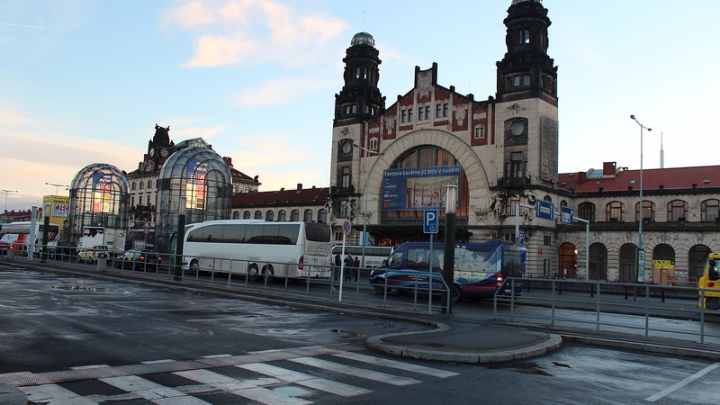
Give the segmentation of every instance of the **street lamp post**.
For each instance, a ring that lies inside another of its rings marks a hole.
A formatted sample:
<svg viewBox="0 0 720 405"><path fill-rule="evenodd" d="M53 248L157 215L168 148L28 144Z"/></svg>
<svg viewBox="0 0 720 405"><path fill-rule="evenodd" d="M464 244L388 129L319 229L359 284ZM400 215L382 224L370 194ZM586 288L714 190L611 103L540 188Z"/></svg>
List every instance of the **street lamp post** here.
<svg viewBox="0 0 720 405"><path fill-rule="evenodd" d="M16 193L19 191L15 190L8 190L2 189L4 190L0 190L6 194L5 197L4 215L7 216L7 203L8 195L10 192L14 192Z"/></svg>
<svg viewBox="0 0 720 405"><path fill-rule="evenodd" d="M367 240L368 205L368 194L367 192L370 174L369 162L366 161L366 181L364 185L364 213L363 234L363 238L361 250L362 259L360 268L365 268L365 248ZM382 157L385 153L373 151L353 143L353 146L360 150L364 151L368 154L375 154ZM360 269L358 269L358 275Z"/></svg>
<svg viewBox="0 0 720 405"><path fill-rule="evenodd" d="M645 128L648 132L652 132L651 128L645 126L638 121L634 115L629 116L640 126L640 137L641 141L640 156L639 202L639 223L638 246L638 267L637 282L644 282L644 273L645 255L643 241L643 231L642 229L644 217L643 206L643 136Z"/></svg>
<svg viewBox="0 0 720 405"><path fill-rule="evenodd" d="M59 187L69 187L68 185L58 184L45 182L46 185L52 186L56 187L56 191L55 195L57 195L59 191Z"/></svg>
<svg viewBox="0 0 720 405"><path fill-rule="evenodd" d="M45 203L43 209L43 217L44 221L42 249L41 262L45 263L47 261L48 245L50 219L51 203Z"/></svg>
<svg viewBox="0 0 720 405"><path fill-rule="evenodd" d="M445 229L444 240L443 277L448 290L443 290L443 301L446 306L443 313L452 314L452 291L454 283L454 264L455 242L455 229L457 198L457 186L453 184L448 184L447 189L445 209Z"/></svg>
<svg viewBox="0 0 720 405"><path fill-rule="evenodd" d="M178 281L182 281L183 265L184 239L185 235L186 209L186 196L179 196L178 221L175 263L175 271L174 280Z"/></svg>

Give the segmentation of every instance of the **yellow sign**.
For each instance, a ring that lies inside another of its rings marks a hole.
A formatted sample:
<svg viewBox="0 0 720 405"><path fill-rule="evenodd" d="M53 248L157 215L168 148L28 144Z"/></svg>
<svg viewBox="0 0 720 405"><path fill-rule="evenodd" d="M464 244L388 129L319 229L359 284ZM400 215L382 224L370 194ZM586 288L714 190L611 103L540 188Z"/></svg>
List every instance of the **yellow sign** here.
<svg viewBox="0 0 720 405"><path fill-rule="evenodd" d="M675 268L675 264L674 261L670 260L653 260L653 265L655 269L666 269L670 270Z"/></svg>

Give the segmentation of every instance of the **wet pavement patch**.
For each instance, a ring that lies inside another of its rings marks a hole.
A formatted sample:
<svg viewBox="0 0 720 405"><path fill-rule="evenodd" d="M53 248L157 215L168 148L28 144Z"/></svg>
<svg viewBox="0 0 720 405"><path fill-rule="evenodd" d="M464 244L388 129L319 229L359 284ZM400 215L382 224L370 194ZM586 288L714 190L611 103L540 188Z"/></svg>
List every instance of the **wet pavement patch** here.
<svg viewBox="0 0 720 405"><path fill-rule="evenodd" d="M87 286L77 285L56 285L52 288L57 289L76 291L80 291L101 292L106 292L109 290L104 287Z"/></svg>

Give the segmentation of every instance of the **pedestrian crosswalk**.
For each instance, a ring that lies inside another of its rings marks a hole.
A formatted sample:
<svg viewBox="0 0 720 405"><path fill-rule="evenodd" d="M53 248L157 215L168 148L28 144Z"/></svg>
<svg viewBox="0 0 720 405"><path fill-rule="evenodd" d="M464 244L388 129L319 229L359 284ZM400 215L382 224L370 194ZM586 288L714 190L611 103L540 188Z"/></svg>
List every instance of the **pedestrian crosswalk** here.
<svg viewBox="0 0 720 405"><path fill-rule="evenodd" d="M168 359L123 366L90 365L57 372L0 374L0 383L13 385L26 393L31 402L58 405L82 405L116 403L142 403L164 405L187 405L214 404L213 399L224 396L218 403L253 403L279 405L303 405L323 401L328 402L326 398L349 399L371 394L377 386L400 387L412 386L433 379L446 379L459 374L437 368L360 353L363 347L350 344L341 344L330 346L317 346L253 352L240 355L221 354L188 361L179 361ZM237 398L237 402L226 400L228 396Z"/></svg>

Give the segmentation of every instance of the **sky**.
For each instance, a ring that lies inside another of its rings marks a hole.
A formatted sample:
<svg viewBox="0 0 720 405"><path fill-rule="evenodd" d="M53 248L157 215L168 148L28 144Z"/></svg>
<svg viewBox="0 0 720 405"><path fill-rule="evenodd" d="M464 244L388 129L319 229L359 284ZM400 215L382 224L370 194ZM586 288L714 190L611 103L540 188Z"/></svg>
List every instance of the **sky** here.
<svg viewBox="0 0 720 405"><path fill-rule="evenodd" d="M379 87L388 107L413 88L415 66L426 69L438 62L438 84L482 100L496 94L496 64L506 53L504 20L512 0L450 0L443 2L408 0L350 2L333 0L71 0L0 0L0 190L0 209L23 210L42 205L42 195L62 194L82 167L105 162L128 172L137 169L157 124L169 128L174 142L202 136L219 155L232 157L235 168L252 177L258 174L262 192L295 187L329 187L330 157L335 95L343 88L343 58L354 34L364 31L371 34L381 55ZM550 20L548 52L558 67L559 122L559 169L562 174L600 168L605 161L633 169L645 169L660 168L661 138L665 167L720 165L717 148L720 132L714 118L720 86L717 74L720 0L608 0L602 1L544 0ZM640 127L630 117L631 113L653 132L644 132L641 154Z"/></svg>

